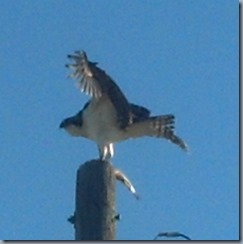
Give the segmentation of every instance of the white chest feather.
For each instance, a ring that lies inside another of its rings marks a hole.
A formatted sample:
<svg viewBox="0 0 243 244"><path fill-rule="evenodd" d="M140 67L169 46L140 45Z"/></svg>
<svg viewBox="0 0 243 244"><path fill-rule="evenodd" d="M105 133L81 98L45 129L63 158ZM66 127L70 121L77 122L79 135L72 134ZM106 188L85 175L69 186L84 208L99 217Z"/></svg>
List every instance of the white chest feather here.
<svg viewBox="0 0 243 244"><path fill-rule="evenodd" d="M119 141L121 136L122 131L117 127L117 121L116 112L111 102L105 97L100 98L102 99L97 100L93 99L87 108L83 112L83 130L87 133L85 136L90 139L102 144L112 142Z"/></svg>

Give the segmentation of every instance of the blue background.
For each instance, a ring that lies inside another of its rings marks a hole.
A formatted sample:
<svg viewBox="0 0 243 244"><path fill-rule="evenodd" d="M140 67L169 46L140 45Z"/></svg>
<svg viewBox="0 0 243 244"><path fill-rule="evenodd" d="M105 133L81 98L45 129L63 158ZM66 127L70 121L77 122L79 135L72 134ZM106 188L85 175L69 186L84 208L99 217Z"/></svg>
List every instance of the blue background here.
<svg viewBox="0 0 243 244"><path fill-rule="evenodd" d="M0 78L1 82L0 111L1 124L0 129L0 161L1 165L0 180L1 193L0 210L0 238L16 240L74 240L73 226L66 221L74 210L76 171L81 164L90 159L97 158L98 152L94 143L82 138L73 138L58 128L60 121L76 113L89 98L75 89L75 81L66 78L70 71L63 66L69 62L66 55L76 50L86 50L90 60L99 62L99 66L112 76L131 102L147 107L155 114L173 113L176 117L176 133L188 143L191 151L187 154L166 140L150 138L126 141L116 145L113 164L128 175L142 198L138 202L123 185L117 182L117 210L122 216L122 220L117 223L117 240L151 240L160 231L181 231L195 240L235 240L239 238L239 106L238 1L222 0L131 1L125 0L68 1L62 0L22 1L1 1L0 10L0 27L1 31L0 52Z"/></svg>

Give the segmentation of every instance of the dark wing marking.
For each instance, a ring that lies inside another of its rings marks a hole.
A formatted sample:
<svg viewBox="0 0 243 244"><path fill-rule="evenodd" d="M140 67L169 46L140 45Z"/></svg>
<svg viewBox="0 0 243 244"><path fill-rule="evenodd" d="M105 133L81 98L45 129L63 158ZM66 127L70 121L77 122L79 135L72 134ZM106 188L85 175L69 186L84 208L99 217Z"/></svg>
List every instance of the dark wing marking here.
<svg viewBox="0 0 243 244"><path fill-rule="evenodd" d="M134 123L143 121L149 118L150 114L150 112L147 108L133 104L130 104L130 108L132 116L132 122Z"/></svg>
<svg viewBox="0 0 243 244"><path fill-rule="evenodd" d="M117 120L121 128L125 128L129 124L130 106L125 96L120 89L112 79L105 72L105 71L96 66L98 64L89 61L85 52L76 51L75 55L68 55L69 58L75 61L75 63L67 65L67 67L74 69L74 73L69 76L78 79L78 86L81 91L86 93L89 95L98 99L104 95L108 96L114 106L117 113Z"/></svg>

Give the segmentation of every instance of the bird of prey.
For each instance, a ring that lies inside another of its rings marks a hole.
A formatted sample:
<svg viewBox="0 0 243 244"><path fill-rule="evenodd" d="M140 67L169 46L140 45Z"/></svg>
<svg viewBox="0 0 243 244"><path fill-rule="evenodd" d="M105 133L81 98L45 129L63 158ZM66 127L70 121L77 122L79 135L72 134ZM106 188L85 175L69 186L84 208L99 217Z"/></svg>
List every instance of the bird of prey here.
<svg viewBox="0 0 243 244"><path fill-rule="evenodd" d="M101 160L110 160L114 154L113 144L131 138L137 138L145 136L164 138L179 146L179 147L187 151L187 145L181 138L175 135L174 130L174 115L171 114L155 116L150 116L150 111L146 108L129 102L121 90L111 77L103 70L97 66L97 62L91 62L84 51L77 51L72 55L67 56L74 62L65 66L75 71L68 76L76 79L79 89L92 97L84 106L83 109L73 116L65 119L60 123L60 128L64 128L67 132L73 136L80 136L92 140L98 145L99 155Z"/></svg>

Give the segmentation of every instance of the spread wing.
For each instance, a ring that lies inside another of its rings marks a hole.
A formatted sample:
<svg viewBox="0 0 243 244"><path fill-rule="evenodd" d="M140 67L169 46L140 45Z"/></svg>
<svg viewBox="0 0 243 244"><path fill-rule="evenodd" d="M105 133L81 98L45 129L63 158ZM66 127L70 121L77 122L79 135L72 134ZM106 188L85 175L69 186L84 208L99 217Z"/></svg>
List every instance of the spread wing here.
<svg viewBox="0 0 243 244"><path fill-rule="evenodd" d="M130 110L130 106L125 96L120 89L112 79L110 76L105 73L105 71L97 67L97 63L89 61L85 52L78 51L73 55L68 55L68 58L72 59L75 62L66 66L74 70L74 72L68 76L77 79L79 89L92 97L98 99L103 96L107 96L109 98L115 109L117 114L117 120L121 128L125 128L129 124Z"/></svg>
<svg viewBox="0 0 243 244"><path fill-rule="evenodd" d="M126 132L127 132L129 137L135 138L145 136L164 138L179 146L181 148L186 151L188 150L187 144L179 137L174 133L174 119L175 119L174 115L170 114L166 115L164 115L140 118L138 121L132 124L127 127Z"/></svg>

